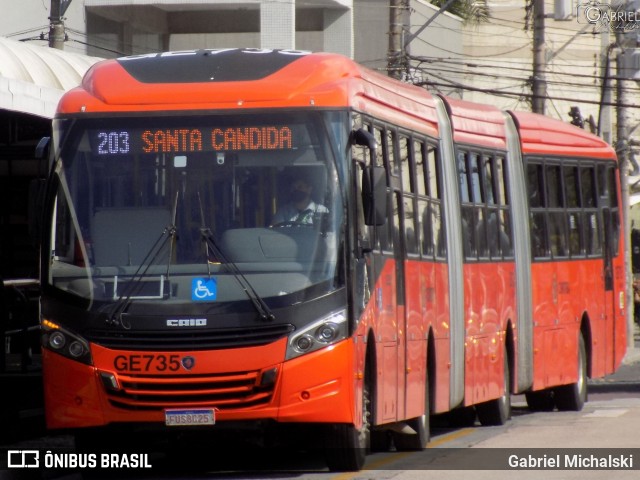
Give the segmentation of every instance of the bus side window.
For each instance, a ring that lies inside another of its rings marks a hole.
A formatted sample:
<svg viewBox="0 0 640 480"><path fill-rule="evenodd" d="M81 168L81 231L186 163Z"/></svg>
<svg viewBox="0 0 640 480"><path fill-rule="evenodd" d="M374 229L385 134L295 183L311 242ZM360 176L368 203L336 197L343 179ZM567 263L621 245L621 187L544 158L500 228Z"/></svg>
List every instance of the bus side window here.
<svg viewBox="0 0 640 480"><path fill-rule="evenodd" d="M405 195L403 198L404 202L403 206L404 208L404 220L406 244L406 250L408 254L419 254L418 244L416 240L416 232L414 216L414 206L413 197Z"/></svg>
<svg viewBox="0 0 640 480"><path fill-rule="evenodd" d="M476 236L476 227L475 208L470 204L472 200L472 192L473 186L469 177L469 169L468 158L470 154L468 152L458 151L458 167L461 207L461 222L463 246L463 254L466 259L477 259L477 254L475 238Z"/></svg>
<svg viewBox="0 0 640 480"><path fill-rule="evenodd" d="M393 246L392 239L389 233L390 229L393 229L392 213L393 209L390 196L386 196L386 216L387 220L384 225L374 227L375 230L376 246L380 251L391 251ZM387 143L387 138L384 134L384 131L378 126L373 126L373 132L376 142L376 166L385 166L388 168L389 163Z"/></svg>
<svg viewBox="0 0 640 480"><path fill-rule="evenodd" d="M553 257L564 257L568 256L568 245L566 223L566 218L563 206L564 207L561 171L560 165L551 165L547 164L545 167L546 193L546 206L549 210L548 219L551 252Z"/></svg>
<svg viewBox="0 0 640 480"><path fill-rule="evenodd" d="M617 193L617 185L616 181L617 173L616 169L609 165L606 170L607 195L610 208L611 222L610 230L611 234L610 244L611 248L611 253L614 257L618 255L620 232L620 223Z"/></svg>
<svg viewBox="0 0 640 480"><path fill-rule="evenodd" d="M446 234L443 222L442 211L440 176L438 170L440 160L439 151L433 145L427 145L426 156L428 186L428 194L430 198L430 217L432 220L432 229L434 250L437 258L445 258L447 254Z"/></svg>
<svg viewBox="0 0 640 480"><path fill-rule="evenodd" d="M549 253L547 231L547 224L546 215L543 209L544 203L544 184L542 174L542 164L536 163L527 163L527 176L528 196L530 212L530 219L532 256L535 258L543 258L548 257Z"/></svg>
<svg viewBox="0 0 640 480"><path fill-rule="evenodd" d="M428 258L432 258L434 253L434 246L433 229L434 225L431 208L427 200L419 199L418 202L418 208L419 216L422 227L422 252L424 257Z"/></svg>
<svg viewBox="0 0 640 480"><path fill-rule="evenodd" d="M474 218L476 220L475 231L475 243L477 256L480 258L488 258L489 254L487 237L488 217L486 210L486 186L483 181L482 162L480 154L476 153L472 153L469 158L470 164L469 168L471 176L472 194L473 207L475 211Z"/></svg>
<svg viewBox="0 0 640 480"><path fill-rule="evenodd" d="M584 219L583 223L586 253L590 256L597 256L602 255L602 241L600 236L601 224L600 214L597 209L597 204L596 200L597 196L595 176L595 167L592 165L580 168L580 186Z"/></svg>
<svg viewBox="0 0 640 480"><path fill-rule="evenodd" d="M567 241L565 216L564 212L549 212L549 231L551 251L553 257L564 257L568 256Z"/></svg>
<svg viewBox="0 0 640 480"><path fill-rule="evenodd" d="M510 222L510 209L506 192L506 172L504 168L504 156L496 156L495 161L495 170L493 177L495 182L496 202L499 208L498 215L498 230L500 249L503 258L508 258L513 256L512 239L512 232Z"/></svg>
<svg viewBox="0 0 640 480"><path fill-rule="evenodd" d="M567 210L567 221L569 232L569 252L572 258L583 256L585 251L583 238L582 221L580 210L579 181L578 170L578 166L565 166L563 169L563 174L566 204Z"/></svg>

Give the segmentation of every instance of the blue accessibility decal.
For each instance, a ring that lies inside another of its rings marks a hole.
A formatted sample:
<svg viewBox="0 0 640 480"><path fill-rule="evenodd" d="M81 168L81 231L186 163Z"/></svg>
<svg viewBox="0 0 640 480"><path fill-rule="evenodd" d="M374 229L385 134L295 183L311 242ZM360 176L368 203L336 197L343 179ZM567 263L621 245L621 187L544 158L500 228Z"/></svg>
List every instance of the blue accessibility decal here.
<svg viewBox="0 0 640 480"><path fill-rule="evenodd" d="M217 296L217 282L215 278L192 278L192 301L208 301L215 300Z"/></svg>

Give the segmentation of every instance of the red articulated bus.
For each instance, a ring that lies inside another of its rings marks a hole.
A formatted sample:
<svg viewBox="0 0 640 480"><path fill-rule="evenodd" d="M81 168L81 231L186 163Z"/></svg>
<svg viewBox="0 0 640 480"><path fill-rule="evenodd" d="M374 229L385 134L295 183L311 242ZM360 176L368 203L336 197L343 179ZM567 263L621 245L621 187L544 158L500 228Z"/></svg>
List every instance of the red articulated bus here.
<svg viewBox="0 0 640 480"><path fill-rule="evenodd" d="M429 414L448 412L460 420L502 425L510 416L510 393L524 393L532 410L581 409L587 397L587 379L615 371L626 349L626 307L618 166L613 150L601 139L560 121L437 96L372 72L339 55L280 50L228 49L149 54L104 61L91 67L80 86L62 97L54 122L41 264L44 385L48 427L76 431L78 445L90 445L116 426L122 439L140 428L169 433L183 431L215 432L250 427L261 433L298 423L314 428L332 470L359 470L369 448L423 449L429 440Z"/></svg>

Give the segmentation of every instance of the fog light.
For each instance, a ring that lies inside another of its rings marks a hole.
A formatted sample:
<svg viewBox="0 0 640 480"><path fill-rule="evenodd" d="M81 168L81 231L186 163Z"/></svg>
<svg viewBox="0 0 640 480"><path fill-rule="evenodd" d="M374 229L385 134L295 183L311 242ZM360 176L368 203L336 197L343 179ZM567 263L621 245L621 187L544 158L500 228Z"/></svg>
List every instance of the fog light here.
<svg viewBox="0 0 640 480"><path fill-rule="evenodd" d="M54 349L58 350L62 349L65 345L66 344L66 340L65 335L60 332L55 332L50 336L49 341L49 345Z"/></svg>
<svg viewBox="0 0 640 480"><path fill-rule="evenodd" d="M70 355L77 358L84 354L84 346L78 341L73 341L69 346L69 351Z"/></svg>

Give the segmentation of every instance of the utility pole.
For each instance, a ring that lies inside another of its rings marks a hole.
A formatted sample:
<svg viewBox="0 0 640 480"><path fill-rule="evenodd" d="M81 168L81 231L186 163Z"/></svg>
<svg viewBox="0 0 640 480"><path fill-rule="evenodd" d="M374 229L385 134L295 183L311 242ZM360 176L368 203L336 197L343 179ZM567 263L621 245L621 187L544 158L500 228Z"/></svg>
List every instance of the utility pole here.
<svg viewBox="0 0 640 480"><path fill-rule="evenodd" d="M63 16L72 0L51 0L51 7L50 9L51 13L49 17L50 22L49 39L49 47L64 50L64 42L66 38Z"/></svg>
<svg viewBox="0 0 640 480"><path fill-rule="evenodd" d="M629 184L628 173L632 158L631 146L633 142L631 136L636 127L630 129L629 120L630 111L627 106L630 102L630 92L635 70L628 62L639 46L637 34L633 28L629 33L623 24L617 25L616 40L619 47L616 63L616 136L615 148L618 158L621 189L623 220L622 232L626 243L631 241L631 228L629 214L630 203L629 198ZM633 274L629 255L625 255L625 271L628 285L626 295L628 308L627 317L627 347L633 347L633 333L634 329L633 310ZM638 7L638 0L623 0L620 7L622 11L635 12Z"/></svg>
<svg viewBox="0 0 640 480"><path fill-rule="evenodd" d="M545 73L546 68L545 47L545 17L544 0L532 0L533 14L533 65L532 88L532 111L541 114L545 113L546 86Z"/></svg>
<svg viewBox="0 0 640 480"><path fill-rule="evenodd" d="M397 79L402 79L408 67L404 46L404 41L405 31L408 31L408 14L409 10L408 5L409 0L390 0L389 23L389 37L388 60L388 75Z"/></svg>

